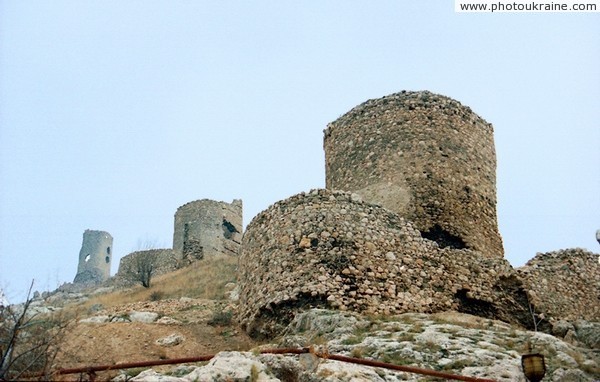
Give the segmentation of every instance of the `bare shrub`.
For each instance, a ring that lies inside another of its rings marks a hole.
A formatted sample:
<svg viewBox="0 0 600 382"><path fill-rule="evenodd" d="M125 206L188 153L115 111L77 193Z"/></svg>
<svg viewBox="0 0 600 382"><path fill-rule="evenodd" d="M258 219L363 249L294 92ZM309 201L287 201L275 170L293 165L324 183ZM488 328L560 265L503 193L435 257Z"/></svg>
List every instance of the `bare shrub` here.
<svg viewBox="0 0 600 382"><path fill-rule="evenodd" d="M151 301L158 301L163 299L164 298L164 294L162 291L158 290L156 291L154 291L150 294L149 299Z"/></svg>
<svg viewBox="0 0 600 382"><path fill-rule="evenodd" d="M62 314L38 314L32 311L31 304L33 300L30 296L33 282L28 292L26 302L21 306L10 306L1 308L0 313L0 380L18 380L28 375L35 375L46 380L50 379L50 370L59 349L61 340L69 323L67 317Z"/></svg>
<svg viewBox="0 0 600 382"><path fill-rule="evenodd" d="M216 311L215 311L211 318L207 321L207 324L213 326L227 326L231 325L232 322L233 312L229 311L225 311L220 309Z"/></svg>
<svg viewBox="0 0 600 382"><path fill-rule="evenodd" d="M142 286L150 289L152 277L155 273L157 268L158 253L153 250L146 250L136 253L133 263L128 272L129 277L132 281L141 283Z"/></svg>

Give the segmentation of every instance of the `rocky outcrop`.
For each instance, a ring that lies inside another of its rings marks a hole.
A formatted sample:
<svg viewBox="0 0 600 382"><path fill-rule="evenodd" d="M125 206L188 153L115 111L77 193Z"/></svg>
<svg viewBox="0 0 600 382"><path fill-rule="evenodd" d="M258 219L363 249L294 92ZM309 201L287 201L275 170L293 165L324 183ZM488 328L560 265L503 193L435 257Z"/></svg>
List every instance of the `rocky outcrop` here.
<svg viewBox="0 0 600 382"><path fill-rule="evenodd" d="M600 356L589 349L579 348L546 334L520 330L506 323L454 312L434 314L406 314L380 319L347 312L313 309L297 315L278 344L266 345L262 347L296 347L313 346L316 352L380 361L391 364L408 366L439 371L451 374L490 379L505 382L526 382L521 366L521 356L528 352L527 347L544 355L547 371L545 381L593 381L600 378ZM400 380L419 381L426 377L418 374L360 365L317 357L312 354L288 355L260 354L260 348L253 352L220 352L206 366L179 366L166 375L148 369L131 380L134 381L307 381L375 381L379 382Z"/></svg>

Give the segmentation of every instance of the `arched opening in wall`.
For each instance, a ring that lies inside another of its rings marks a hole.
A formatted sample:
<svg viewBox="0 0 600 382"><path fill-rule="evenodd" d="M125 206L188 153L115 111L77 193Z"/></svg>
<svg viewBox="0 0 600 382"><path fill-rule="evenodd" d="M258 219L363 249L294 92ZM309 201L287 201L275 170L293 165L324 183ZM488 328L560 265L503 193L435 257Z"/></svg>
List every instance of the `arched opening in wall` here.
<svg viewBox="0 0 600 382"><path fill-rule="evenodd" d="M106 263L109 263L110 262L110 258L111 257L107 256L105 258Z"/></svg>
<svg viewBox="0 0 600 382"><path fill-rule="evenodd" d="M90 254L87 254L84 260L86 262L88 262L90 260L91 256Z"/></svg>
<svg viewBox="0 0 600 382"><path fill-rule="evenodd" d="M232 223L231 223L225 219L224 218L222 222L223 236L227 239L231 239L233 234L235 233L239 233L239 232Z"/></svg>
<svg viewBox="0 0 600 382"><path fill-rule="evenodd" d="M427 239L437 242L440 247L443 248L448 247L458 249L463 249L467 247L464 241L458 236L452 234L445 230L437 224L427 231L422 232L422 236Z"/></svg>
<svg viewBox="0 0 600 382"><path fill-rule="evenodd" d="M110 247L107 247L106 250L106 251L109 256L111 251Z"/></svg>
<svg viewBox="0 0 600 382"><path fill-rule="evenodd" d="M490 302L474 298L468 297L468 290L464 289L461 289L456 292L454 296L454 300L458 303L458 312L465 313L481 317L492 319L497 319L497 309L495 305Z"/></svg>

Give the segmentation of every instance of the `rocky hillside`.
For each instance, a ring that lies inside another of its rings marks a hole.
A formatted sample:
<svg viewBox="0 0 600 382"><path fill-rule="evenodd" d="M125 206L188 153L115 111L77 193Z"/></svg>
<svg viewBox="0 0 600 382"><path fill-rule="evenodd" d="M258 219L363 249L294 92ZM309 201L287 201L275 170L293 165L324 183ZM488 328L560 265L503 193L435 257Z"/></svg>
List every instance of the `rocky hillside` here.
<svg viewBox="0 0 600 382"><path fill-rule="evenodd" d="M393 317L380 318L320 309L313 309L297 316L288 328L285 335L272 344L263 345L248 352L220 352L205 366L179 366L160 372L151 369L141 372L131 381L419 381L442 380L427 376L318 358L312 354L292 355L259 354L260 349L276 347L300 347L311 346L318 352L377 360L396 365L404 365L430 369L448 373L502 381L526 381L521 368L521 355L526 353L528 344L537 352L545 355L547 371L544 381L594 381L600 378L600 354L590 349L584 342L593 342L598 345L600 326L582 323L577 329L578 340L571 338L570 343L548 334L520 330L505 323L454 312L434 314L404 314ZM125 380L124 374L117 380Z"/></svg>
<svg viewBox="0 0 600 382"><path fill-rule="evenodd" d="M238 309L237 290L232 280L237 262L221 260L212 263L201 261L185 269L157 278L150 289L138 287L114 291L109 288L83 292L55 292L35 300L31 310L39 315L76 312L76 317L62 339L53 369L115 364L114 370L98 372L95 380L136 381L435 381L444 379L411 373L332 360L331 354L398 365L428 369L440 372L499 381L525 381L521 366L521 355L528 353L528 346L545 356L547 371L544 381L600 381L600 324L581 321L552 323L552 334L522 330L520 326L451 311L433 314L411 313L387 316L375 316L323 309L309 309L297 315L280 337L258 342L247 336L235 320ZM217 355L208 362L118 370L119 363L155 361L212 354ZM264 349L311 348L312 354L261 354ZM55 380L85 380L88 375L55 375ZM313 354L325 355L321 359Z"/></svg>

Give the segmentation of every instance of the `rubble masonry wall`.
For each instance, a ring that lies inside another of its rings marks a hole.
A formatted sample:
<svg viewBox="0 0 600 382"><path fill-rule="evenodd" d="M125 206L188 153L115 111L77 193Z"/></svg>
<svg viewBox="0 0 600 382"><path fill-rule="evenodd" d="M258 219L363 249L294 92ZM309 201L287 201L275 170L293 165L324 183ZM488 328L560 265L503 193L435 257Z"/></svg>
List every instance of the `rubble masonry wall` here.
<svg viewBox="0 0 600 382"><path fill-rule="evenodd" d="M448 247L474 249L487 257L502 258L504 253L501 238L497 227L496 204L496 159L492 126L467 107L450 98L425 91L417 92L404 91L381 98L370 100L354 108L329 125L323 134L326 164L326 188L357 192L367 201L384 206L410 221L426 236Z"/></svg>
<svg viewBox="0 0 600 382"><path fill-rule="evenodd" d="M231 203L221 202L207 199L203 199L187 203L178 208L175 214L174 225L173 248L180 258L194 258L199 259L205 256L212 256L220 254L239 255L243 229L242 220L242 200L236 199Z"/></svg>
<svg viewBox="0 0 600 382"><path fill-rule="evenodd" d="M240 319L245 330L256 336L274 335L301 309L314 306L320 306L373 314L394 314L408 312L435 312L455 310L527 325L527 299L515 272L507 261L501 258L486 258L476 251L465 249L442 248L435 242L424 238L414 226L402 217L384 208L361 201L358 194L321 189L299 194L278 202L256 216L247 227L239 261Z"/></svg>

